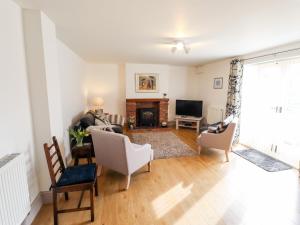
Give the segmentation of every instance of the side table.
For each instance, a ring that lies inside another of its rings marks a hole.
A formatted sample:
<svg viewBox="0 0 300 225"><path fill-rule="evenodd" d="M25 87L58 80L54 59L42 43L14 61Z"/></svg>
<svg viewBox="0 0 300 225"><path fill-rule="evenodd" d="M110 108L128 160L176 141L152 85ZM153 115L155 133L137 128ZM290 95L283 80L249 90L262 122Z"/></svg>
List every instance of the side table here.
<svg viewBox="0 0 300 225"><path fill-rule="evenodd" d="M79 163L79 159L82 158L86 158L88 163L88 164L92 163L92 144L90 143L86 143L81 146L76 146L72 147L72 154L74 158L74 166L77 166Z"/></svg>

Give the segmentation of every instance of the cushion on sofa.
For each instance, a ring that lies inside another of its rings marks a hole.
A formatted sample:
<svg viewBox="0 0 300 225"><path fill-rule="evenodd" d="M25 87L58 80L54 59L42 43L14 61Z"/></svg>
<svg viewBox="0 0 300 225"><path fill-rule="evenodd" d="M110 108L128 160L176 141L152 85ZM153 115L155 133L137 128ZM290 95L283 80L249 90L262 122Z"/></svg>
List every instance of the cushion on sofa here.
<svg viewBox="0 0 300 225"><path fill-rule="evenodd" d="M81 116L80 122L80 126L84 129L85 129L90 126L95 125L95 117L90 113L86 113L82 118Z"/></svg>
<svg viewBox="0 0 300 225"><path fill-rule="evenodd" d="M116 133L124 134L123 133L123 127L121 125L117 124L112 124L113 126L112 125L112 130Z"/></svg>

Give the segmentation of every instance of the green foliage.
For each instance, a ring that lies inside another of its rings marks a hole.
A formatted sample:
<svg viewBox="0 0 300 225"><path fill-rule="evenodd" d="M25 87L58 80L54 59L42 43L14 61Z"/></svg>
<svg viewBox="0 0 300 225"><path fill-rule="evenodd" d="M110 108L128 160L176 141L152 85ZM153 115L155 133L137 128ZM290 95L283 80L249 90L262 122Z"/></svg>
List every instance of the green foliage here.
<svg viewBox="0 0 300 225"><path fill-rule="evenodd" d="M76 141L76 145L78 146L82 146L83 144L83 138L89 136L89 134L86 130L82 129L78 129L76 132L74 129L70 129L69 132L72 138L71 139L71 140L75 140Z"/></svg>

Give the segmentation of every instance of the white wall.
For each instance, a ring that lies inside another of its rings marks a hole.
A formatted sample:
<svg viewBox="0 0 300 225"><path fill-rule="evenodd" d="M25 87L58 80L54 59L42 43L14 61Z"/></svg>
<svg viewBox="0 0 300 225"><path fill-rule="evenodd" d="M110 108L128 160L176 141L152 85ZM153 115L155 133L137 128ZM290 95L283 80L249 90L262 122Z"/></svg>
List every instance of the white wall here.
<svg viewBox="0 0 300 225"><path fill-rule="evenodd" d="M69 140L68 130L78 115L84 111L86 107L86 95L84 87L84 81L86 69L86 63L66 46L56 38L56 31L55 24L43 13L37 10L28 10L23 10L24 27L26 46L26 51L28 70L33 121L36 146L42 147L45 142L51 142L51 137L56 136L60 145L62 152L66 157L70 155ZM41 191L47 191L50 184L48 169L46 164L44 151L36 151L36 156L38 159L39 179Z"/></svg>
<svg viewBox="0 0 300 225"><path fill-rule="evenodd" d="M35 153L38 163L39 186L41 191L48 191L50 183L50 179L44 152L42 150L43 143L50 143L52 136L56 136L62 151L64 151L63 144L63 134L62 113L60 76L58 72L58 58L55 25L45 14L37 10L25 9L27 10L23 10L23 19L25 39L27 67L30 93L35 145L38 149Z"/></svg>
<svg viewBox="0 0 300 225"><path fill-rule="evenodd" d="M57 139L61 141L63 137L62 111L61 92L60 76L58 66L58 54L57 47L56 28L54 23L43 13L41 13L41 26L42 32L43 46L42 50L44 55L44 60L46 80L47 89L48 105L49 114L50 122L51 136L56 135Z"/></svg>
<svg viewBox="0 0 300 225"><path fill-rule="evenodd" d="M104 102L103 108L105 112L116 114L120 114L125 116L126 112L125 111L125 82L124 65L112 64L98 64L89 63L87 66L86 79L85 83L85 87L88 93L88 99L98 96L103 98Z"/></svg>
<svg viewBox="0 0 300 225"><path fill-rule="evenodd" d="M189 77L191 77L190 81L190 85L192 92L191 94L193 99L203 100L204 107L203 114L206 118L207 114L207 109L209 105L211 105L220 108L226 108L227 96L228 85L228 81L230 70L230 58L225 60L219 61L207 64L199 67L195 70L194 74ZM223 77L223 89L214 89L213 86L214 78Z"/></svg>
<svg viewBox="0 0 300 225"><path fill-rule="evenodd" d="M168 95L169 89L169 79L170 69L168 65L150 64L131 64L127 63L125 68L126 74L126 98L161 98L163 97L163 93L167 93ZM155 73L159 74L159 80L158 87L159 91L156 93L142 93L136 92L136 73Z"/></svg>
<svg viewBox="0 0 300 225"><path fill-rule="evenodd" d="M30 103L28 90L28 86L23 36L22 19L22 13L20 7L10 0L0 0L0 25L1 29L0 42L0 80L0 103L1 107L0 114L0 122L1 126L0 133L0 141L1 145L0 150L0 157L6 154L17 152L22 152L25 154L26 160L30 196L31 202L38 195L39 189L36 171L36 164L37 160L34 154L35 148L33 138Z"/></svg>
<svg viewBox="0 0 300 225"><path fill-rule="evenodd" d="M125 116L126 112L126 98L163 98L163 93L167 93L170 100L169 111L169 120L173 120L175 116L175 99L188 99L192 97L191 91L188 85L191 74L191 68L187 67L152 64L102 64L88 63L87 65L85 86L88 93L88 97L89 99L95 96L101 96L104 100L103 108L105 112L113 113L117 113ZM136 93L135 88L135 73L159 73L159 93Z"/></svg>
<svg viewBox="0 0 300 225"><path fill-rule="evenodd" d="M62 123L64 135L64 141L65 157L69 156L70 152L69 136L68 131L70 127L86 109L86 99L87 95L84 84L85 81L86 65L85 61L71 50L65 44L59 40L57 40L58 61L59 65L59 75L61 91L60 92L61 97L60 98L62 106Z"/></svg>
<svg viewBox="0 0 300 225"><path fill-rule="evenodd" d="M170 121L174 120L175 116L175 99L189 99L193 97L189 84L189 80L191 75L191 67L177 66L164 65L156 64L126 64L126 98L163 98L163 93L167 93L167 97L169 98L169 116L168 120ZM136 82L135 77L136 73L157 73L159 76L159 92L155 93L142 93L136 92L135 86Z"/></svg>
<svg viewBox="0 0 300 225"><path fill-rule="evenodd" d="M191 78L192 73L191 72L192 68L188 67L178 66L170 66L169 69L169 82L168 80L169 87L169 91L168 95L169 101L169 121L171 121L175 120L175 115L176 99L192 99L191 89L189 83L189 81Z"/></svg>

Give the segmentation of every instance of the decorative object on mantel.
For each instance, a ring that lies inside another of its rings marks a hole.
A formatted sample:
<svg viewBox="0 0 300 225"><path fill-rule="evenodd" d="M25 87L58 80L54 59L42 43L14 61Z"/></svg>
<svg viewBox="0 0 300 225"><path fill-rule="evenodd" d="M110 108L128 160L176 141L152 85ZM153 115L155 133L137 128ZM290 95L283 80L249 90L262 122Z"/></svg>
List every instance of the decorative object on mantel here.
<svg viewBox="0 0 300 225"><path fill-rule="evenodd" d="M159 75L156 73L137 73L136 76L136 92L141 92L148 93L146 92L153 93L158 92L159 90Z"/></svg>
<svg viewBox="0 0 300 225"><path fill-rule="evenodd" d="M167 97L167 93L163 93L163 98L166 98Z"/></svg>
<svg viewBox="0 0 300 225"><path fill-rule="evenodd" d="M221 77L217 77L219 78L214 78L214 82L213 87L215 89L222 89L223 87L223 78Z"/></svg>

